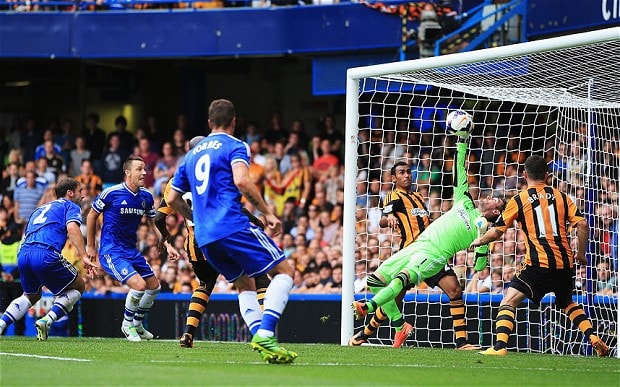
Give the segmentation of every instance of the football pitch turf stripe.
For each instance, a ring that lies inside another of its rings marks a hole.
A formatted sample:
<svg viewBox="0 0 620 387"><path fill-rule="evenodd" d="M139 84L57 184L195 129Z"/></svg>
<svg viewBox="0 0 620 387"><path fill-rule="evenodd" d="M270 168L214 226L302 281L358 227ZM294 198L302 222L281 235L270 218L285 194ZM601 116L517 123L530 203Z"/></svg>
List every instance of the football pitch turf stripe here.
<svg viewBox="0 0 620 387"><path fill-rule="evenodd" d="M445 365L408 364L385 364L377 365L365 363L308 363L296 361L289 366L309 366L313 367L317 366L326 367L359 367L396 368L445 369ZM514 370L537 371L544 371L573 372L581 373L583 370L576 368L566 368L526 367L504 366L495 366L481 365L481 368L499 370ZM256 361L252 362L238 361L225 361L221 362L204 360L176 360L150 360L149 363L163 363L176 364L180 363L191 364L210 364L214 365L221 364L264 364L264 362ZM468 369L475 368L470 365L464 365L462 366L453 366L450 368L457 369L461 368ZM620 373L620 370L610 370L611 373Z"/></svg>
<svg viewBox="0 0 620 387"><path fill-rule="evenodd" d="M0 352L0 356L5 356L24 357L44 359L53 360L65 361L82 362L89 362L93 360L88 359L70 358L51 356L47 356L30 354L16 353L12 353Z"/></svg>

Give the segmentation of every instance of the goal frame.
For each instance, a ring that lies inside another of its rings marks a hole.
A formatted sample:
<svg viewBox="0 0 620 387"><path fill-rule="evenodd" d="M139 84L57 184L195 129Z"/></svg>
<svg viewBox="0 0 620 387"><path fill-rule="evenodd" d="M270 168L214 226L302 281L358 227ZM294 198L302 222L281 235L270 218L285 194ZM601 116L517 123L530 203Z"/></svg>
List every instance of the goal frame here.
<svg viewBox="0 0 620 387"><path fill-rule="evenodd" d="M537 53L609 41L620 40L620 27L614 27L605 29L517 44L463 53L459 53L442 56L352 68L347 69L346 100L345 140L345 168L343 234L343 269L341 319L341 346L348 346L348 339L354 332L354 317L350 307L354 299L355 246L356 230L356 181L358 170L357 165L358 147L360 82L362 78L382 76L398 73L420 70L426 70L468 64ZM620 324L616 323L616 335L620 338ZM620 308L615 320L620 323ZM620 351L615 355L620 358Z"/></svg>

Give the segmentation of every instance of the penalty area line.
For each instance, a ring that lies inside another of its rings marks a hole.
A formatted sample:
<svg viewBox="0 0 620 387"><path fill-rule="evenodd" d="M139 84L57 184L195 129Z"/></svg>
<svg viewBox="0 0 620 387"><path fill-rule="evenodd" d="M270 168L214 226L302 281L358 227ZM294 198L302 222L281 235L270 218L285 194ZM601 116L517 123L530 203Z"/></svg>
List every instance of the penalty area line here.
<svg viewBox="0 0 620 387"><path fill-rule="evenodd" d="M29 354L15 353L10 353L0 352L0 356L4 356L25 357L32 358L47 359L63 361L84 362L89 362L92 360L88 359L71 358L63 357L50 356L38 355Z"/></svg>

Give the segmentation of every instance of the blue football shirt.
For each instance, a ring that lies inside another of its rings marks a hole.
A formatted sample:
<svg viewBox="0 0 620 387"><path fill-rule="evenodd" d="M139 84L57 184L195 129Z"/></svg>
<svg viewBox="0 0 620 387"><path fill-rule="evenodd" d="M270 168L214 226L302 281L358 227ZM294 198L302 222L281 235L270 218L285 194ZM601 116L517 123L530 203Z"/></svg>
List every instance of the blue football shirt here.
<svg viewBox="0 0 620 387"><path fill-rule="evenodd" d="M79 205L65 198L61 198L37 207L30 217L26 227L25 234L24 246L37 244L49 246L58 252L62 251L65 245L67 237L67 225L71 222L75 222L80 226L82 221L81 209Z"/></svg>
<svg viewBox="0 0 620 387"><path fill-rule="evenodd" d="M146 188L141 188L135 193L128 188L124 182L110 187L102 191L95 199L91 208L99 213L103 213L103 220L101 233L99 253L103 255L112 250L135 250L137 247L137 237L136 233L143 216L153 218L156 214L153 195Z"/></svg>
<svg viewBox="0 0 620 387"><path fill-rule="evenodd" d="M249 227L249 220L241 211L241 195L233 180L232 165L237 162L242 162L249 166L250 150L248 144L226 133L212 133L187 153L182 163L176 170L172 183L172 189L182 193L191 192L193 199L193 215L195 227L195 238L200 247L221 239L238 231Z"/></svg>

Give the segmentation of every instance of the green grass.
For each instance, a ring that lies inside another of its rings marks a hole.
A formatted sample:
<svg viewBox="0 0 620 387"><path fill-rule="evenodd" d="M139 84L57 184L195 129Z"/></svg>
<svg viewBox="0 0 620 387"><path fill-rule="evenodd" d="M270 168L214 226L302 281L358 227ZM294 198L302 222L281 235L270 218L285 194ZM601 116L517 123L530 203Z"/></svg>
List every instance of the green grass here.
<svg viewBox="0 0 620 387"><path fill-rule="evenodd" d="M26 385L65 386L80 386L103 385L108 386L245 385L284 385L288 386L353 385L430 385L473 386L542 385L565 386L571 385L620 386L620 360L613 358L583 357L512 353L505 357L485 357L474 352L464 352L447 349L370 347L342 347L337 345L287 344L287 348L300 354L293 365L271 365L260 362L259 355L251 350L248 344L208 342L195 342L195 349L181 349L176 341L158 341L131 343L123 339L77 338L64 338L52 337L46 342L38 342L31 337L0 337L0 386Z"/></svg>

